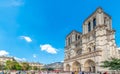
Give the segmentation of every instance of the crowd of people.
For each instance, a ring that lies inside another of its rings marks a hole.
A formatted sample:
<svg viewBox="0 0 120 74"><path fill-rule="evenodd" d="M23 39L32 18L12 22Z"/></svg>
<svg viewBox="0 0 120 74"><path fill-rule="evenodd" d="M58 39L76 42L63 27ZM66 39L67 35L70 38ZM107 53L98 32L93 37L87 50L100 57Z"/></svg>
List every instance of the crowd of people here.
<svg viewBox="0 0 120 74"><path fill-rule="evenodd" d="M94 74L96 73L86 72L82 71L78 71L66 72L60 72L46 71L12 71L14 72L10 71L5 71L7 72L2 71L1 73L0 71L0 74ZM107 72L99 72L97 74L110 74Z"/></svg>
<svg viewBox="0 0 120 74"><path fill-rule="evenodd" d="M74 72L71 72L71 74L94 74L90 72L78 71L80 72L76 71L72 71ZM98 72L98 74L108 74L108 72L105 72L101 73L103 72Z"/></svg>

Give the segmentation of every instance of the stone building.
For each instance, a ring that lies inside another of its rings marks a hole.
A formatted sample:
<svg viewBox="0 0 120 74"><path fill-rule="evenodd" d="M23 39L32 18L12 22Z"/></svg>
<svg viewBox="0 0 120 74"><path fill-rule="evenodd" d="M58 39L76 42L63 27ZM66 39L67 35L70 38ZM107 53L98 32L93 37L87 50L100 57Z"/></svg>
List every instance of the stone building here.
<svg viewBox="0 0 120 74"><path fill-rule="evenodd" d="M13 57L1 56L0 57L0 64L1 64L5 65L6 61L10 60L11 61L15 60L14 59Z"/></svg>
<svg viewBox="0 0 120 74"><path fill-rule="evenodd" d="M28 62L29 66L33 67L31 68L34 69L34 67L39 68L37 69L41 69L43 66L44 65L38 62Z"/></svg>
<svg viewBox="0 0 120 74"><path fill-rule="evenodd" d="M104 71L108 69L102 68L100 67L101 63L101 61L107 60L109 58L114 57L119 58L119 55L118 50L116 46L115 39L115 30L112 29L112 20L111 16L104 12L102 8L97 8L83 23L82 28L83 26L83 30L82 33L74 30L69 34L67 35L66 40L65 50L64 65L64 71L81 71L92 72L94 73L98 71Z"/></svg>

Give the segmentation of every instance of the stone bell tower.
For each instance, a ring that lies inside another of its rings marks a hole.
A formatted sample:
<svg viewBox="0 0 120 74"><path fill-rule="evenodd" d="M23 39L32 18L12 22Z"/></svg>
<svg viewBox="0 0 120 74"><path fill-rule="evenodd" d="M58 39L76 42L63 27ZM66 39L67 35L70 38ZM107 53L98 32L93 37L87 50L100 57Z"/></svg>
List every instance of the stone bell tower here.
<svg viewBox="0 0 120 74"><path fill-rule="evenodd" d="M114 34L115 34L115 30L112 29L112 21L111 16L110 16L101 9L103 8L97 8L95 12L84 21L83 28L83 34L82 41L84 52L87 52L93 50L102 50L102 56L101 60L106 60L111 57L117 57L116 54L117 53L115 41Z"/></svg>
<svg viewBox="0 0 120 74"><path fill-rule="evenodd" d="M117 53L115 41L115 37L114 33L115 35L115 30L112 29L112 22L111 17L100 8L98 8L96 12L97 12L96 15L96 22L97 20L96 25L96 30L95 28L96 34L95 32L96 36L95 34L96 38L96 49L99 49L103 51L102 57L103 56L102 60L107 60L109 58L118 56L116 55Z"/></svg>
<svg viewBox="0 0 120 74"><path fill-rule="evenodd" d="M115 35L115 30L112 29L112 20L111 16L110 16L105 12L104 12L102 8L98 7L100 8L95 9L97 10L91 14L83 23L83 27L82 42L82 47L83 53L88 53L92 52L101 51L101 57L98 57L94 56L94 58L95 64L100 66L101 65L101 61L107 60L108 59L112 57L114 57L118 58L119 54L118 56L118 50L116 48L115 37L114 33ZM100 68L102 71L102 68L98 67L100 71ZM94 55L96 55L95 53Z"/></svg>

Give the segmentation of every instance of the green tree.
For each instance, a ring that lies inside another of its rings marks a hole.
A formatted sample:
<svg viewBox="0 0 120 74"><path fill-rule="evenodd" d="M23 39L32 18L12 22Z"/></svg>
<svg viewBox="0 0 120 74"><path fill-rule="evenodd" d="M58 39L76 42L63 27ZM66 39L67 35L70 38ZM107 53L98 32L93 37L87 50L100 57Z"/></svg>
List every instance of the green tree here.
<svg viewBox="0 0 120 74"><path fill-rule="evenodd" d="M8 60L6 63L6 64L5 68L9 70L21 70L22 69L20 64L16 61L15 60L13 61Z"/></svg>
<svg viewBox="0 0 120 74"><path fill-rule="evenodd" d="M22 70L22 68L20 64L18 62L14 61L14 70Z"/></svg>
<svg viewBox="0 0 120 74"><path fill-rule="evenodd" d="M27 62L23 62L22 64L21 62L22 70L29 70L29 64Z"/></svg>
<svg viewBox="0 0 120 74"><path fill-rule="evenodd" d="M34 65L33 70L37 70L39 69L35 66Z"/></svg>
<svg viewBox="0 0 120 74"><path fill-rule="evenodd" d="M43 68L40 70L44 70L43 71L45 70L52 71L55 69L53 68Z"/></svg>
<svg viewBox="0 0 120 74"><path fill-rule="evenodd" d="M32 70L32 65L31 67L30 65L28 70Z"/></svg>
<svg viewBox="0 0 120 74"><path fill-rule="evenodd" d="M47 68L41 68L42 71L47 70Z"/></svg>
<svg viewBox="0 0 120 74"><path fill-rule="evenodd" d="M104 63L100 66L102 67L107 68L109 68L109 70L116 70L116 71L120 70L120 59L115 58L111 58L111 59L103 61L102 63Z"/></svg>
<svg viewBox="0 0 120 74"><path fill-rule="evenodd" d="M7 62L6 60L6 64L5 68L9 70L13 70L14 66L14 65L13 61L8 60Z"/></svg>
<svg viewBox="0 0 120 74"><path fill-rule="evenodd" d="M48 68L48 71L53 71L55 69L53 68Z"/></svg>

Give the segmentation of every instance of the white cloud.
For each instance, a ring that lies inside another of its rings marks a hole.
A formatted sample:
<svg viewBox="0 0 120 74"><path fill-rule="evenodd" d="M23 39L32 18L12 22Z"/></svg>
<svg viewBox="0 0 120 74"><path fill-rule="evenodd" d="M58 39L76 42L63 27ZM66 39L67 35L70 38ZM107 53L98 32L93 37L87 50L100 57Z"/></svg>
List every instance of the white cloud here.
<svg viewBox="0 0 120 74"><path fill-rule="evenodd" d="M24 39L28 42L32 42L32 39L30 37L26 36L20 36L21 39Z"/></svg>
<svg viewBox="0 0 120 74"><path fill-rule="evenodd" d="M45 45L40 45L41 50L44 51L45 51L52 54L56 54L57 53L57 49L53 47L49 44L43 44Z"/></svg>
<svg viewBox="0 0 120 74"><path fill-rule="evenodd" d="M0 50L0 56L6 56L10 54L8 52L4 50Z"/></svg>
<svg viewBox="0 0 120 74"><path fill-rule="evenodd" d="M13 58L17 61L26 61L26 59L25 58L21 58L15 57Z"/></svg>
<svg viewBox="0 0 120 74"><path fill-rule="evenodd" d="M4 50L0 50L0 56L9 56L10 58L9 54L10 53ZM26 59L25 58L21 58L15 57L13 58L17 61L26 61ZM11 57L13 57L12 55Z"/></svg>
<svg viewBox="0 0 120 74"><path fill-rule="evenodd" d="M120 50L120 47L116 48L119 50Z"/></svg>
<svg viewBox="0 0 120 74"><path fill-rule="evenodd" d="M24 2L23 0L0 0L0 6L3 7L14 7L21 6L25 3Z"/></svg>
<svg viewBox="0 0 120 74"><path fill-rule="evenodd" d="M33 54L33 57L36 58L37 57L36 54Z"/></svg>
<svg viewBox="0 0 120 74"><path fill-rule="evenodd" d="M63 63L65 61L60 61Z"/></svg>

